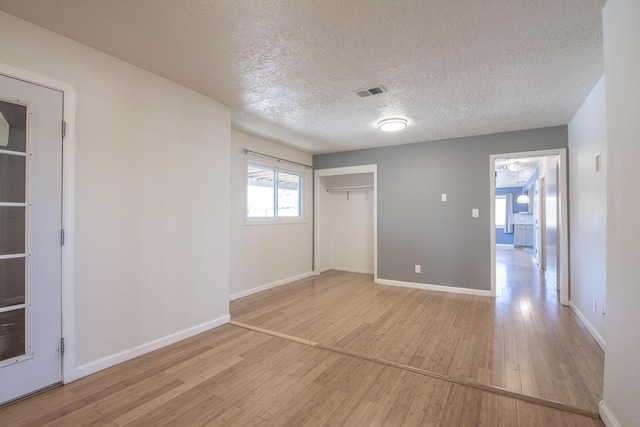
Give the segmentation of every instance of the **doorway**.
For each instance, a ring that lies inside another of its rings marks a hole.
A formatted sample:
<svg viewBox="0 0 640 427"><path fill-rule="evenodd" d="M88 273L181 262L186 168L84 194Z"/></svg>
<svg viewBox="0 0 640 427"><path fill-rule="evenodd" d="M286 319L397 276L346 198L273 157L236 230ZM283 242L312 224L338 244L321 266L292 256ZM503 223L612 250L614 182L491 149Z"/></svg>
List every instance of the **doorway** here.
<svg viewBox="0 0 640 427"><path fill-rule="evenodd" d="M375 282L377 278L377 165L364 165L360 166L316 170L314 186L314 273L318 274L331 269L369 274L373 274Z"/></svg>
<svg viewBox="0 0 640 427"><path fill-rule="evenodd" d="M59 383L62 379L62 165L63 92L0 74L0 384L0 405Z"/></svg>
<svg viewBox="0 0 640 427"><path fill-rule="evenodd" d="M538 269L544 272L547 283L557 288L560 294L560 304L569 305L568 264L568 243L566 157L566 149L557 149L531 152L502 154L490 156L491 173L491 267L492 295L496 296L496 245L504 245L528 254ZM497 199L506 193L508 207L497 204ZM499 224L500 209L505 209L503 224Z"/></svg>

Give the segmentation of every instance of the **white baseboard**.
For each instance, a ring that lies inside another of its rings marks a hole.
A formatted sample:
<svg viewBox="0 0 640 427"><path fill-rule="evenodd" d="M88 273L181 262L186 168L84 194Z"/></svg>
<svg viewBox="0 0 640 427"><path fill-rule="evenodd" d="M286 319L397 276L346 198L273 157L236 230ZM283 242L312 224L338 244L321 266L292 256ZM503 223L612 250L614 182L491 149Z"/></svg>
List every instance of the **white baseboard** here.
<svg viewBox="0 0 640 427"><path fill-rule="evenodd" d="M582 322L603 351L605 351L605 340L597 331L584 315L572 301L569 301L569 305L573 310L578 317Z"/></svg>
<svg viewBox="0 0 640 427"><path fill-rule="evenodd" d="M366 274L371 275L375 273L371 270L361 270L344 268L334 267L329 270L332 270L344 272L362 274Z"/></svg>
<svg viewBox="0 0 640 427"><path fill-rule="evenodd" d="M314 272L308 272L299 275L287 278L263 285L247 290L235 293L229 296L229 301L231 301L252 295L256 293L260 292L290 283L292 282L310 277L314 275Z"/></svg>
<svg viewBox="0 0 640 427"><path fill-rule="evenodd" d="M496 247L515 248L513 244L500 244L496 243Z"/></svg>
<svg viewBox="0 0 640 427"><path fill-rule="evenodd" d="M142 355L185 339L214 328L225 324L230 321L230 315L226 315L204 323L169 335L138 346L97 360L81 366L76 367L73 371L73 380L78 379L108 368Z"/></svg>
<svg viewBox="0 0 640 427"><path fill-rule="evenodd" d="M599 414L606 427L622 427L615 417L606 405L605 401L600 401L599 406Z"/></svg>
<svg viewBox="0 0 640 427"><path fill-rule="evenodd" d="M379 284L395 286L412 288L436 291L453 293L474 295L481 296L492 296L490 290L480 290L447 286L426 284L391 280L385 279L377 279L376 283Z"/></svg>

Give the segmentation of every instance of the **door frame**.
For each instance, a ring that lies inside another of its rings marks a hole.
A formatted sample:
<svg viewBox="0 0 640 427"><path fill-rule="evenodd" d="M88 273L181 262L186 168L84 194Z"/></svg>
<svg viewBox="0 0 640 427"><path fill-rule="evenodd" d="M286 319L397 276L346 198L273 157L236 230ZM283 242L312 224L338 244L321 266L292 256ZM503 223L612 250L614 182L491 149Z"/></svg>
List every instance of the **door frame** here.
<svg viewBox="0 0 640 427"><path fill-rule="evenodd" d="M569 233L568 214L568 197L567 152L566 148L554 149L522 152L516 152L490 155L490 167L489 171L490 183L490 238L491 270L491 295L495 297L496 293L496 257L495 234L495 208L494 204L496 179L495 174L495 161L499 158L515 158L530 157L559 156L558 199L559 210L558 214L559 218L558 225L559 229L558 233L559 253L558 273L559 279L558 287L560 294L560 303L565 306L569 304L569 258L568 237Z"/></svg>
<svg viewBox="0 0 640 427"><path fill-rule="evenodd" d="M374 246L373 250L374 264L374 283L378 283L378 274L377 249L378 245L377 230L377 164L365 165L324 169L316 169L314 172L314 222L314 227L313 231L314 235L313 251L314 255L313 263L314 267L314 274L318 276L321 272L319 266L319 246L318 239L314 237L319 234L319 229L318 221L315 220L320 198L318 189L322 188L320 178L327 176L343 175L367 173L373 173L373 240Z"/></svg>
<svg viewBox="0 0 640 427"><path fill-rule="evenodd" d="M64 341L64 352L62 356L62 380L64 384L74 381L75 377L74 369L75 365L74 316L74 200L74 193L75 135L76 97L75 90L71 85L57 80L8 65L0 63L0 74L29 83L63 92L63 119L66 124L66 130L62 146L62 226L64 230L64 244L62 248L62 276L61 281L62 337Z"/></svg>

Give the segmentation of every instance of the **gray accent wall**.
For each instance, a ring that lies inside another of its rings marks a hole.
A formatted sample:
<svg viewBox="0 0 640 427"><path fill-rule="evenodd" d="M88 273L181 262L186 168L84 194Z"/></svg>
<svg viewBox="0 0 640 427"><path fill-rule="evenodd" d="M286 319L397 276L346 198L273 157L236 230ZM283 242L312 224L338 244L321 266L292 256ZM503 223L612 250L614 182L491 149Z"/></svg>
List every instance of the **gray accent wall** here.
<svg viewBox="0 0 640 427"><path fill-rule="evenodd" d="M314 168L319 169L374 164L378 165L378 274L380 279L490 291L491 258L490 249L490 155L560 148L567 148L567 126L554 127L520 131L344 152L314 155ZM479 209L479 218L472 218L471 213L474 208ZM421 264L421 273L414 273L415 264ZM447 202L441 202L441 193L447 193Z"/></svg>

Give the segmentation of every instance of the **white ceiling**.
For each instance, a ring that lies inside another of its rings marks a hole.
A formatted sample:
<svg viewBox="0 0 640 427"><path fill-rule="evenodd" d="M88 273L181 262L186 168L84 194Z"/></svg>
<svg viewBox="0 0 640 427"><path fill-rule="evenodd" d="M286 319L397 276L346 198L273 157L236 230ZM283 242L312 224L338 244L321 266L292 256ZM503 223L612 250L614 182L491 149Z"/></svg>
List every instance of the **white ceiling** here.
<svg viewBox="0 0 640 427"><path fill-rule="evenodd" d="M231 107L233 128L316 153L338 151L567 124L603 72L601 9L606 0L324 0L0 0L0 9L105 52L191 88ZM378 131L375 122L389 116L407 117L410 126L402 132L389 134ZM389 92L361 99L353 91L382 84Z"/></svg>
<svg viewBox="0 0 640 427"><path fill-rule="evenodd" d="M539 168L545 157L524 157L522 158L499 158L495 160L496 182L496 188L517 187L522 187L535 172L537 168ZM506 166L512 163L516 163L521 167L515 171L508 169ZM548 156L556 158L557 156Z"/></svg>

